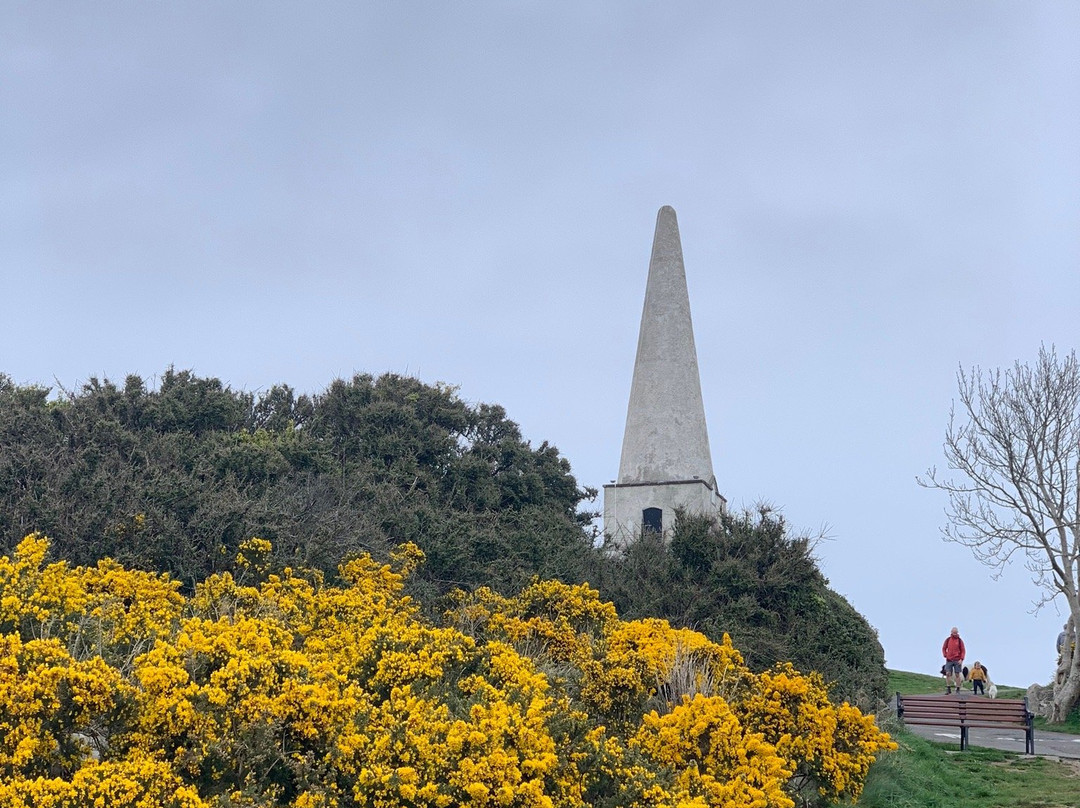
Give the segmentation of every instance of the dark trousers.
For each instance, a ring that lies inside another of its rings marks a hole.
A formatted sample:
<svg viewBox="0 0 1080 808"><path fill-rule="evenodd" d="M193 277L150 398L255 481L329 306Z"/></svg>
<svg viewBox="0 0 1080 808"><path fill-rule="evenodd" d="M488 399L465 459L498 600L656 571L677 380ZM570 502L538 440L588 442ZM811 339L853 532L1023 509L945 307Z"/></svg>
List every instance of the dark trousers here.
<svg viewBox="0 0 1080 808"><path fill-rule="evenodd" d="M984 680L978 680L972 679L973 694L976 695L984 693L984 687L985 683Z"/></svg>

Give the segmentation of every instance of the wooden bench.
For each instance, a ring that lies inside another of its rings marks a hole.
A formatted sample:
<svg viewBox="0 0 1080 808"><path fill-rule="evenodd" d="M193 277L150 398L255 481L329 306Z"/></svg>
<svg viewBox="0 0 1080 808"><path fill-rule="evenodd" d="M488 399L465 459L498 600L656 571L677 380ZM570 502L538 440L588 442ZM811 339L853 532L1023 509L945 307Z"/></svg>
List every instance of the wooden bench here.
<svg viewBox="0 0 1080 808"><path fill-rule="evenodd" d="M958 695L902 695L897 692L897 716L906 724L958 727L960 731L960 749L965 750L968 745L968 729L972 727L995 729L1012 729L1023 730L1025 734L1025 753L1034 755L1034 738L1033 715L1028 709L1027 699L992 699L964 694Z"/></svg>

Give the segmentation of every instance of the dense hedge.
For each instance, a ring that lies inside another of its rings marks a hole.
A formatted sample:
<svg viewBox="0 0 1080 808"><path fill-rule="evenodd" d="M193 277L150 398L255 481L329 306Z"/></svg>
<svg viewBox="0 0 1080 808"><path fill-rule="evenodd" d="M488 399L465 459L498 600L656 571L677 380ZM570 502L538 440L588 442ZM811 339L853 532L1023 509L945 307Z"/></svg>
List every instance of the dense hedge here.
<svg viewBox="0 0 1080 808"><path fill-rule="evenodd" d="M534 576L576 584L588 581L631 618L659 617L703 632L717 642L728 632L756 672L788 660L801 669L820 671L837 696L871 708L886 692L885 657L873 630L847 602L829 588L812 557L811 541L790 535L783 521L771 513L725 515L719 522L680 516L668 548L648 536L622 554L594 548L586 506L595 493L578 485L565 458L547 443L532 448L500 406L464 403L453 388L390 374L334 381L323 393L308 397L280 384L259 395L231 390L219 380L168 369L155 390L133 375L122 386L94 379L71 393L18 385L0 374L0 552L11 552L24 535L37 530L52 537L54 555L76 565L91 565L108 556L131 568L168 573L188 591L207 576L235 570L236 549L253 535L271 541L275 564L316 569L332 577L341 561L365 553L384 563L401 542L415 542L427 559L405 585L436 616L440 596L484 586L508 596L520 591Z"/></svg>
<svg viewBox="0 0 1080 808"><path fill-rule="evenodd" d="M576 566L592 545L577 506L594 493L580 488L557 449L545 443L533 449L501 407L463 402L452 388L392 374L337 380L316 397L297 396L289 386L276 386L260 396L230 390L219 381L168 369L154 391L139 377L129 376L123 387L93 379L78 391L52 396L47 388L18 386L0 374L0 551L10 551L28 531L51 535L58 556L82 565L108 556L135 567L165 571L189 585L217 571L230 569L239 543L256 535L272 541L278 561L333 571L344 556L366 552L382 560L398 542L415 541L429 558L415 586L437 592L483 584L519 589L534 573L556 578Z"/></svg>
<svg viewBox="0 0 1080 808"><path fill-rule="evenodd" d="M813 556L813 541L807 536L791 536L783 518L767 508L754 513L725 514L718 519L679 514L669 546L663 547L656 536L646 536L596 569L592 579L626 616L660 616L677 625L692 627L714 638L728 632L738 647L746 650L748 664L758 671L788 660L801 669L819 671L831 684L836 695L868 707L886 696L888 681L884 652L873 626L842 597L830 589Z"/></svg>

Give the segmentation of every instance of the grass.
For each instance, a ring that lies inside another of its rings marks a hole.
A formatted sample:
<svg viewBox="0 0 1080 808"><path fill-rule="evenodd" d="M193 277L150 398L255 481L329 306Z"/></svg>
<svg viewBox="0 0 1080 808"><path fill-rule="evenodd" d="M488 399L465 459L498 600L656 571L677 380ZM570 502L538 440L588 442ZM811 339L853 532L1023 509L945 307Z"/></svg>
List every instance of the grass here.
<svg viewBox="0 0 1080 808"><path fill-rule="evenodd" d="M858 803L862 808L1080 808L1080 768L1073 762L1059 762L1049 758L1026 757L1002 751L974 748L964 752L951 751L948 746L925 740L902 729L889 728L900 749L882 755L871 767L863 794Z"/></svg>
<svg viewBox="0 0 1080 808"><path fill-rule="evenodd" d="M1040 757L1029 757L991 749L973 748L960 753L954 744L935 743L908 732L891 716L881 715L879 721L898 744L898 751L883 754L871 767L859 805L863 808L1080 808L1080 763ZM944 692L944 684L940 677L900 671L890 671L890 691L913 695ZM1004 697L1022 697L1025 689L999 686L999 694Z"/></svg>
<svg viewBox="0 0 1080 808"><path fill-rule="evenodd" d="M898 692L909 695L944 693L945 689L944 677L910 672L889 670L889 687L890 693ZM998 698L1023 698L1026 694L1026 688L1021 688L998 684ZM970 690L970 683L966 683L966 688Z"/></svg>
<svg viewBox="0 0 1080 808"><path fill-rule="evenodd" d="M1035 717L1033 722L1035 729L1039 730L1080 735L1080 705L1069 714L1069 715L1063 723L1055 724L1050 724L1043 718L1039 716Z"/></svg>

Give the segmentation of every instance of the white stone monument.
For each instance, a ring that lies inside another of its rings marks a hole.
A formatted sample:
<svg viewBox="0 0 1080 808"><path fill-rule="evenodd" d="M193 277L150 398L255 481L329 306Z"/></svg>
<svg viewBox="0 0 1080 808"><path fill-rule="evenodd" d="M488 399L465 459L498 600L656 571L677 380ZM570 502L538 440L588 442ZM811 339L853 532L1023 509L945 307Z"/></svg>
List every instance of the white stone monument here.
<svg viewBox="0 0 1080 808"><path fill-rule="evenodd" d="M639 537L643 530L655 530L668 539L673 526L676 507L695 513L720 514L727 504L718 491L711 458L680 238L675 211L667 205L658 212L617 481L604 486L604 534L619 547Z"/></svg>

